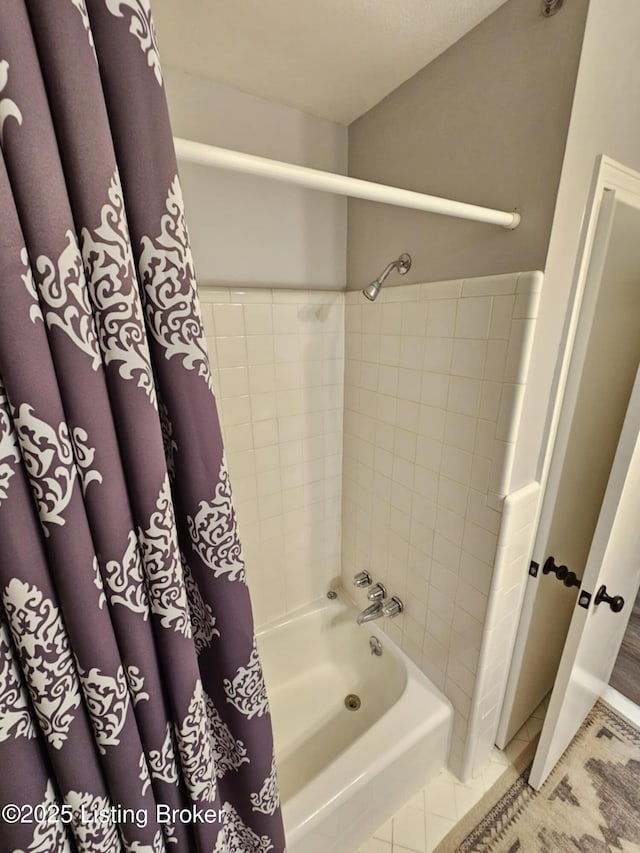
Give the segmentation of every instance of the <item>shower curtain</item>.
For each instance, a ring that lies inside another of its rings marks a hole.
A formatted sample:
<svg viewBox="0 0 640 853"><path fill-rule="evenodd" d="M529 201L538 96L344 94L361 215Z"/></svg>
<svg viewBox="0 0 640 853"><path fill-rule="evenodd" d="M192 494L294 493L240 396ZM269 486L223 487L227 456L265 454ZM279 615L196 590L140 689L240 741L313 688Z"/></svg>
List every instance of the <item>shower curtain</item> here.
<svg viewBox="0 0 640 853"><path fill-rule="evenodd" d="M282 853L284 847L268 703L254 637L251 612L203 334L157 47L147 0L2 0L0 27L0 561L0 850L15 851Z"/></svg>

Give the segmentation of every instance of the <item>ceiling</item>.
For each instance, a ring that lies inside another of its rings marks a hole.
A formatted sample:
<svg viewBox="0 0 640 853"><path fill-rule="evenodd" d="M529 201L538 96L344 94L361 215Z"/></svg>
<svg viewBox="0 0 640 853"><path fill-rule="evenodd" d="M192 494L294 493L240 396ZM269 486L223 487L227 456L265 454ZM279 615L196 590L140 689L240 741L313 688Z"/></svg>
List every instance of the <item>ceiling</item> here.
<svg viewBox="0 0 640 853"><path fill-rule="evenodd" d="M270 0L151 0L162 63L341 124L349 124L407 80L505 2L501 0Z"/></svg>

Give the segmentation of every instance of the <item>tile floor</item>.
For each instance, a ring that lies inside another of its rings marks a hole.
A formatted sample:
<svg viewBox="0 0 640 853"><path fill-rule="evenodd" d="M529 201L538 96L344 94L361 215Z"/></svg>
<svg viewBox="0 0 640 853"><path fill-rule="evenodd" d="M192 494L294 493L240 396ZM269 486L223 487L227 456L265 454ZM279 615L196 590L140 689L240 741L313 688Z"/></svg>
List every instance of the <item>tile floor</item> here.
<svg viewBox="0 0 640 853"><path fill-rule="evenodd" d="M503 752L495 747L490 759L475 779L463 784L446 769L419 792L388 821L375 832L372 838L360 847L357 853L431 853L449 831L481 798L511 763L540 731L548 703L545 699L509 744Z"/></svg>

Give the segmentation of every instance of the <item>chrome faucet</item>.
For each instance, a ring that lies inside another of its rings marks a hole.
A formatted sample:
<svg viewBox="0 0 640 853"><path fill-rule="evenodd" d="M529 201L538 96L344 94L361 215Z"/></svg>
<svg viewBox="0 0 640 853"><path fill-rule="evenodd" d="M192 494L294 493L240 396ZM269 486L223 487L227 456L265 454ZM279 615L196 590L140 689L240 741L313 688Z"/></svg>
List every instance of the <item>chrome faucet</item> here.
<svg viewBox="0 0 640 853"><path fill-rule="evenodd" d="M375 620L383 616L383 605L381 600L375 601L361 612L358 615L356 620L358 625Z"/></svg>

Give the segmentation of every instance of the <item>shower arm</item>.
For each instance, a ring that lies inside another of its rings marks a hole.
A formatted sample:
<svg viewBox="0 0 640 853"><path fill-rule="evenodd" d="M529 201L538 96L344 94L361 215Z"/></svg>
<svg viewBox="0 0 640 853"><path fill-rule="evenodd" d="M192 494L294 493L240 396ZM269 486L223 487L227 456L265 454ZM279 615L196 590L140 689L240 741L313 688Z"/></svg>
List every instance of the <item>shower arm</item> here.
<svg viewBox="0 0 640 853"><path fill-rule="evenodd" d="M176 154L179 160L273 179L331 193L358 198L501 226L508 230L516 229L520 222L520 215L516 212L507 212L438 197L368 181L257 156L181 138L173 137Z"/></svg>
<svg viewBox="0 0 640 853"><path fill-rule="evenodd" d="M376 281L381 285L382 285L391 272L396 268L400 269L404 267L405 263L400 259L396 259L388 264L383 271L377 278Z"/></svg>
<svg viewBox="0 0 640 853"><path fill-rule="evenodd" d="M384 284L390 274L396 269L400 272L400 276L405 274L411 265L411 261L407 262L403 254L400 257L393 261L384 268L376 280L380 284Z"/></svg>

